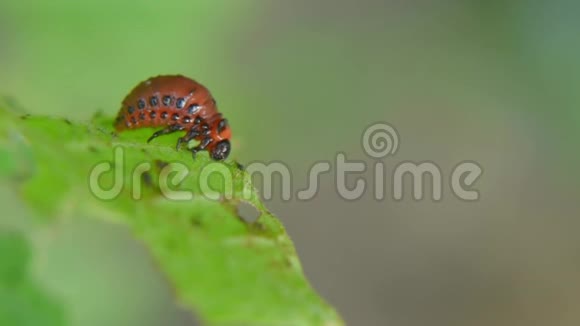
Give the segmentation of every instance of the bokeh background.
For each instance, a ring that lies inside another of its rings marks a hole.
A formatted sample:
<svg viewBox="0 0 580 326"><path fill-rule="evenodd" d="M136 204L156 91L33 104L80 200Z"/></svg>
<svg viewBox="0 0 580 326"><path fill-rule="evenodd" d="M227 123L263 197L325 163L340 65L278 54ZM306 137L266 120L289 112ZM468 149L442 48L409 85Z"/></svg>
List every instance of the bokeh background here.
<svg viewBox="0 0 580 326"><path fill-rule="evenodd" d="M345 201L338 196L331 173L322 177L320 193L311 201L273 199L267 205L283 220L298 249L306 273L315 288L337 308L349 325L441 326L458 325L580 325L580 213L578 177L580 126L580 3L572 1L497 1L263 0L73 1L9 0L0 2L0 94L29 112L86 120L98 109L114 116L125 94L139 82L153 75L179 73L198 79L212 90L233 128L235 139L233 156L241 162L282 161L292 168L294 189L306 186L308 167L320 160L332 161L339 151L351 159L376 163L360 147L364 127L383 120L396 127L402 139L398 153L384 161L389 168L405 160L437 162L448 180L451 169L464 159L478 162L485 171L476 186L482 196L478 202L461 202L446 188L441 202L411 200L410 190L403 201L393 201L388 187L386 200L376 201L370 191L359 201ZM123 229L84 220L53 226L32 236L37 250L33 266L35 279L66 304L71 325L193 325L196 320L173 302L171 290L143 248ZM31 214L19 203L10 188L1 187L5 217ZM363 175L372 186L373 175L369 171Z"/></svg>

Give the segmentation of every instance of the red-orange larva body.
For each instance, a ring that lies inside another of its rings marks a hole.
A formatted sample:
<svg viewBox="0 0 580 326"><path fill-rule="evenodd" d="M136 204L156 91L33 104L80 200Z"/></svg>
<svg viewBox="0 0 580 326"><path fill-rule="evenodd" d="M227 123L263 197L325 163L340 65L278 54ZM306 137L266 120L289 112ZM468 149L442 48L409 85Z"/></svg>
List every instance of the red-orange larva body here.
<svg viewBox="0 0 580 326"><path fill-rule="evenodd" d="M192 140L197 140L201 143L192 149L193 154L201 150L207 150L215 160L224 160L229 154L231 132L227 122L217 110L216 102L207 88L196 81L183 76L177 75L173 76L158 76L142 82L133 89L122 102L122 106L115 122L116 131L146 127L165 127L152 135L149 141L161 135L172 133L178 131L186 131L185 135L178 140L177 147Z"/></svg>

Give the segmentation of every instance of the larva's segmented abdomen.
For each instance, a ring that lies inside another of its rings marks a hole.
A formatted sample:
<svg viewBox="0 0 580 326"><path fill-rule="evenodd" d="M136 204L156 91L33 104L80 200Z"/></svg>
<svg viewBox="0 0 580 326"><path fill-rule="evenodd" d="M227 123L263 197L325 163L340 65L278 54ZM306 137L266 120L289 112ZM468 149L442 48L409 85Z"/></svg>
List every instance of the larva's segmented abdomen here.
<svg viewBox="0 0 580 326"><path fill-rule="evenodd" d="M175 123L179 123L185 126L192 124L196 117L200 117L206 120L217 114L216 103L208 89L196 81L183 76L158 76L142 82L133 89L122 102L122 106L115 122L115 129L120 130L147 127L167 126Z"/></svg>
<svg viewBox="0 0 580 326"><path fill-rule="evenodd" d="M145 127L164 127L152 135L149 141L159 136L179 131L185 131L186 135L178 139L178 147L182 144L194 139L200 141L200 145L192 149L194 153L201 150L208 150L214 159L219 160L225 159L228 155L230 150L229 140L231 132L227 122L217 110L216 102L207 88L194 80L178 75L156 76L138 84L124 99L114 124L115 130L120 131Z"/></svg>

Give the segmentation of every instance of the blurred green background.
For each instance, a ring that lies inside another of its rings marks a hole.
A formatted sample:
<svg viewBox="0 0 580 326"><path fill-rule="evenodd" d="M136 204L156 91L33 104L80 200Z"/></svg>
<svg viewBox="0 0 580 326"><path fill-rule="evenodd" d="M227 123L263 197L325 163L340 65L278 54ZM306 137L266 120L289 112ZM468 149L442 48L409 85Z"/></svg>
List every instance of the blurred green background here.
<svg viewBox="0 0 580 326"><path fill-rule="evenodd" d="M407 160L436 162L446 172L463 160L477 161L485 170L477 186L482 198L474 203L460 201L446 188L442 202L403 200L374 200L370 191L361 201L345 202L336 193L332 176L324 175L319 195L308 202L273 200L267 205L281 217L296 245L313 286L337 308L349 325L576 325L580 324L579 241L580 215L578 177L580 127L580 34L579 3L571 1L483 1L275 0L135 1L10 0L0 3L0 94L28 112L86 120L98 109L114 116L123 97L139 82L153 75L179 73L195 78L210 88L235 132L233 157L241 161L282 161L292 167L294 188L306 186L308 168L320 159L333 161L337 152L345 152L348 158L374 163L359 146L365 126L384 120L396 127L402 140L398 154L385 160L388 166ZM33 278L65 306L69 325L192 325L195 320L173 302L171 291L142 247L123 229L82 220L30 231L26 220L32 213L3 185L1 203L5 213L0 226L25 230L34 249Z"/></svg>

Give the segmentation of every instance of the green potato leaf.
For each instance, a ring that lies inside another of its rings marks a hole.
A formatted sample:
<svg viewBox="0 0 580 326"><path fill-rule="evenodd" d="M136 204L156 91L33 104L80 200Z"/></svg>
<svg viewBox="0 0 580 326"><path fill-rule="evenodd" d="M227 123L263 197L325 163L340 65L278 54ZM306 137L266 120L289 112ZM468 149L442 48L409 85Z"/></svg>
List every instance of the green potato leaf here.
<svg viewBox="0 0 580 326"><path fill-rule="evenodd" d="M312 288L303 274L299 259L292 243L279 220L264 207L252 185L250 176L233 161L215 162L202 152L193 160L189 151L174 149L176 137L160 137L149 144L145 141L153 131L148 129L114 133L112 119L97 114L90 123L74 123L67 120L46 117L24 116L0 107L0 176L10 182L25 202L42 216L41 224L87 216L103 221L128 226L137 240L145 245L174 289L177 299L207 324L262 325L343 325L340 317ZM260 214L256 221L247 221L238 215L237 206L243 202L253 205Z"/></svg>

